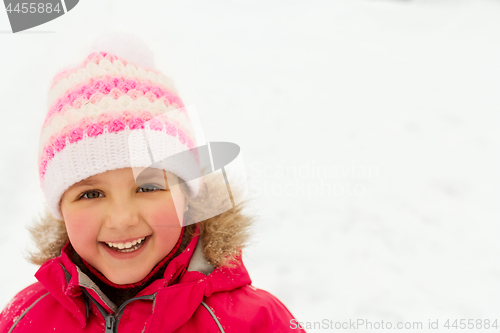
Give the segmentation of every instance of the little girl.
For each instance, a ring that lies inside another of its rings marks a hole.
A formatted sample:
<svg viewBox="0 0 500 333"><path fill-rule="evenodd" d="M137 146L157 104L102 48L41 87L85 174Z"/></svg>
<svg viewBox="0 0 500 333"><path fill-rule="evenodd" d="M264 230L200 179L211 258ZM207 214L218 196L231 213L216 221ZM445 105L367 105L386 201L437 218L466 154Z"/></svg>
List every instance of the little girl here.
<svg viewBox="0 0 500 333"><path fill-rule="evenodd" d="M170 80L155 69L153 63L129 58L101 50L89 54L82 63L55 75L49 93L49 108L40 135L39 176L48 207L41 221L30 229L39 250L30 256L30 261L41 266L35 275L38 281L17 294L0 314L0 333L21 332L153 332L279 332L300 331L293 316L277 298L263 290L253 287L248 273L241 260L241 250L247 239L251 218L242 213L242 203L233 206L235 190L228 198L228 187L213 173L195 179L191 170L193 165L200 166L201 154L197 149L194 130L183 104ZM178 155L185 151L183 163L155 163L159 157Z"/></svg>

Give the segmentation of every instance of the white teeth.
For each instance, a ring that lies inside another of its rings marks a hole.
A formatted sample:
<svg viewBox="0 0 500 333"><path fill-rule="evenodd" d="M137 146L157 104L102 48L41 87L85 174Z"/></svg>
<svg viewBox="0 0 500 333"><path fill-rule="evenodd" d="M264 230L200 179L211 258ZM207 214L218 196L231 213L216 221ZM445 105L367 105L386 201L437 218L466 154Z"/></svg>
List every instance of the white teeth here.
<svg viewBox="0 0 500 333"><path fill-rule="evenodd" d="M138 244L142 243L145 239L147 237L143 237L143 238L138 239L131 242L121 243L104 242L108 245L108 246L115 249L124 250L129 250L137 244Z"/></svg>

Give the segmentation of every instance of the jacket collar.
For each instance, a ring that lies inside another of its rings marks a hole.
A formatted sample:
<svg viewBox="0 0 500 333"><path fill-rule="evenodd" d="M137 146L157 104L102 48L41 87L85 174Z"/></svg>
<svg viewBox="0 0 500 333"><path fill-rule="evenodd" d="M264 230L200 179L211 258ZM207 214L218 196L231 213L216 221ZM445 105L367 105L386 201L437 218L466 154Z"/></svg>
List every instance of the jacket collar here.
<svg viewBox="0 0 500 333"><path fill-rule="evenodd" d="M173 307L179 307L183 308L182 314L164 323L162 317L153 315L152 322L162 327L169 327L173 330L179 327L190 318L203 299L218 291L229 291L251 283L248 273L242 262L240 254L234 267L219 267L215 268L207 262L203 254L203 241L197 232L183 252L171 260L166 269L162 279L155 280L148 286L137 294L137 296L156 294L155 313L163 313ZM116 307L88 276L83 273L70 259L68 252L69 241L63 248L60 256L52 259L43 264L35 275L39 281L55 299L78 319L82 327L85 327L88 316L88 304L82 296L82 288L86 289L108 312L116 312Z"/></svg>

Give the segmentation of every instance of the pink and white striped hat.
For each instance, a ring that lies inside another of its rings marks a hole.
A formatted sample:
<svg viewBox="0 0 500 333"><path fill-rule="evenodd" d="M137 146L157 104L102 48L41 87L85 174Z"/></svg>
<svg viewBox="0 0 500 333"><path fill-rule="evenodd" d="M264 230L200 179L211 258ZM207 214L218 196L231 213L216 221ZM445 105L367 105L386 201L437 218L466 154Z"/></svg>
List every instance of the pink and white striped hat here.
<svg viewBox="0 0 500 333"><path fill-rule="evenodd" d="M75 67L61 72L54 77L48 96L48 112L41 130L38 162L40 183L48 205L55 217L61 219L60 201L64 192L72 185L91 176L110 170L128 167L148 167L152 164L147 148L139 141L130 140L139 133L149 131L150 144L154 145L154 154L164 157L196 147L195 137L192 125L183 103L171 80L154 68L154 62L142 61L146 66L131 62L115 54L104 51L97 51L89 54L82 63ZM181 165L171 165L162 168L175 174L182 179L193 179L192 174ZM197 194L201 184L199 180L186 181L193 197ZM198 161L194 148L193 159Z"/></svg>

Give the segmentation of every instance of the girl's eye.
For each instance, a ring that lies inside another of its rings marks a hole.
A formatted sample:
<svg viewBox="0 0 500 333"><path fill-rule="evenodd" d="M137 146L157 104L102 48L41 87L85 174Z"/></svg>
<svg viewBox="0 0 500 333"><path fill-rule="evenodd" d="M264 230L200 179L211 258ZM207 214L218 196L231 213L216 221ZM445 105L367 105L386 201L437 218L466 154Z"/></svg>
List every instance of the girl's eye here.
<svg viewBox="0 0 500 333"><path fill-rule="evenodd" d="M84 193L83 194L80 198L92 199L99 198L100 195L103 195L99 192L94 190L92 190Z"/></svg>
<svg viewBox="0 0 500 333"><path fill-rule="evenodd" d="M139 190L140 192L142 189L142 192L154 192L156 190L165 190L159 186L155 184L145 184L145 185L140 187Z"/></svg>

